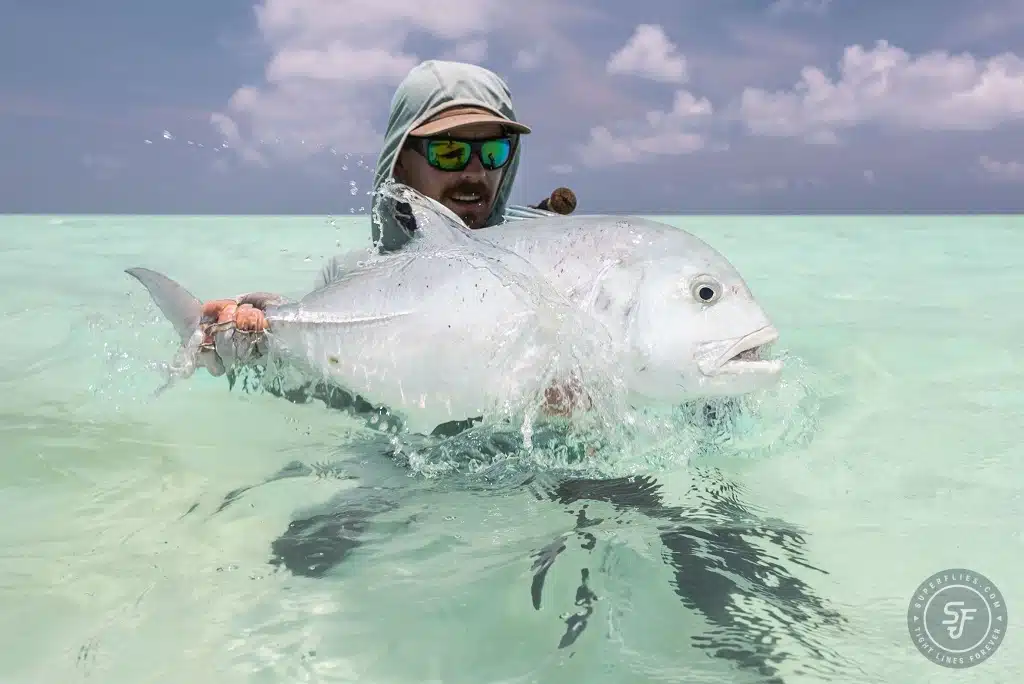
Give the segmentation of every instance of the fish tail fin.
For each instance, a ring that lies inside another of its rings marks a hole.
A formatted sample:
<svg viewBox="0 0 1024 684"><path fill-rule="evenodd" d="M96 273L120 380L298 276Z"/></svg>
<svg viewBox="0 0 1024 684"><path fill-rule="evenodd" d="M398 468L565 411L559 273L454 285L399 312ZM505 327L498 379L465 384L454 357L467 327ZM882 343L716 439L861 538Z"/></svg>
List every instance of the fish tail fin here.
<svg viewBox="0 0 1024 684"><path fill-rule="evenodd" d="M174 359L166 368L167 376L165 382L155 391L154 396L159 396L173 385L178 379L190 377L198 366L205 366L214 376L223 373L223 367L215 356L200 356L200 349L205 335L200 328L202 312L202 302L195 297L177 282L162 274L146 268L134 267L124 271L144 286L157 306L174 327L181 339L181 345Z"/></svg>
<svg viewBox="0 0 1024 684"><path fill-rule="evenodd" d="M202 313L202 302L174 280L158 272L143 267L134 267L124 270L127 274L139 281L146 289L157 306L166 318L170 321L181 338L183 344L187 342L195 332L199 324Z"/></svg>

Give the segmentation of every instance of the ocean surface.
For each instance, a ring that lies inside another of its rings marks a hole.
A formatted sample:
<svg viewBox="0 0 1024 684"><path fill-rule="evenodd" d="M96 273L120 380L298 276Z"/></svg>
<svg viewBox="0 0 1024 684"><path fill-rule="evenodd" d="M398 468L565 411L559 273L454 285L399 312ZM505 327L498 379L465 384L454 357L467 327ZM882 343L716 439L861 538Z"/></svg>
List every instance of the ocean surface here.
<svg viewBox="0 0 1024 684"><path fill-rule="evenodd" d="M425 476L389 461L387 443L321 402L295 403L266 394L246 393L202 372L154 398L177 342L173 331L124 268L143 265L169 274L205 300L259 289L302 296L327 257L368 241L365 217L0 217L0 280L4 333L0 338L0 681L5 684L358 682L372 684L731 682L1017 682L1024 671L1024 525L1024 219L1011 217L660 218L706 238L738 267L778 327L787 364L783 383L731 426L684 427L665 437L669 455L630 471L654 478L625 484L626 504L533 494L536 487ZM995 654L970 670L944 668L917 652L906 617L917 585L947 567L980 572L1000 588L1008 610L1008 631ZM318 523L324 535L354 540L343 560L315 578L269 562L301 544L301 531ZM266 481L287 466L295 476ZM542 588L533 577L549 564Z"/></svg>

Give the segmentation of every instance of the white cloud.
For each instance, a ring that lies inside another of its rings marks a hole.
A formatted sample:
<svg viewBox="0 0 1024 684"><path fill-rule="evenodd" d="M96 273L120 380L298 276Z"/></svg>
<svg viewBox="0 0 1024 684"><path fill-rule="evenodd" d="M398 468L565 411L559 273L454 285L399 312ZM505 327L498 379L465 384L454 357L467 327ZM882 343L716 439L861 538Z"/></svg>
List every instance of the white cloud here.
<svg viewBox="0 0 1024 684"><path fill-rule="evenodd" d="M986 155L982 155L977 161L982 171L992 180L1003 183L1024 183L1024 163L1012 160L1008 161L1002 161L991 158Z"/></svg>
<svg viewBox="0 0 1024 684"><path fill-rule="evenodd" d="M250 160L270 157L300 159L332 149L341 152L376 154L382 135L373 122L386 122L388 103L395 87L414 65L437 54L415 54L407 47L411 39L428 37L447 45L444 55L474 63L485 57L490 39L519 40L541 17L550 18L554 9L543 0L519 0L513 8L503 0L434 0L428 3L403 0L263 0L255 9L261 39L272 53L261 84L241 86L233 95L224 111L213 115L211 121L239 153Z"/></svg>
<svg viewBox="0 0 1024 684"><path fill-rule="evenodd" d="M390 83L401 79L417 61L411 56L376 48L357 48L336 40L320 49L291 47L280 49L265 69L267 82L275 84L290 83L302 80L310 82L332 82L342 84L355 84Z"/></svg>
<svg viewBox="0 0 1024 684"><path fill-rule="evenodd" d="M685 83L688 77L686 59L669 39L660 25L642 24L637 26L633 34L623 47L611 55L606 67L607 73L615 75L631 75L668 83L680 84Z"/></svg>
<svg viewBox="0 0 1024 684"><path fill-rule="evenodd" d="M221 133L225 139L225 143L231 148L238 147L242 147L242 141L240 132L236 123L229 117L221 113L213 113L210 117L211 122Z"/></svg>
<svg viewBox="0 0 1024 684"><path fill-rule="evenodd" d="M839 65L839 78L833 82L821 69L808 66L802 70L801 78L791 91L774 92L748 87L742 94L738 113L752 135L798 137L817 143L836 142L841 130L871 123L897 128L937 131L984 131L1007 122L1024 120L1024 60L1011 52L983 60L968 54L954 55L941 50L915 56L880 40L872 50L858 45L847 47Z"/></svg>
<svg viewBox="0 0 1024 684"><path fill-rule="evenodd" d="M698 98L685 89L676 92L673 107L668 111L649 111L643 121L621 126L622 132L618 135L604 125L591 129L589 140L577 150L583 164L591 167L648 161L657 156L668 156L692 153L706 147L707 143L701 127L711 119L714 112L711 103L705 98Z"/></svg>

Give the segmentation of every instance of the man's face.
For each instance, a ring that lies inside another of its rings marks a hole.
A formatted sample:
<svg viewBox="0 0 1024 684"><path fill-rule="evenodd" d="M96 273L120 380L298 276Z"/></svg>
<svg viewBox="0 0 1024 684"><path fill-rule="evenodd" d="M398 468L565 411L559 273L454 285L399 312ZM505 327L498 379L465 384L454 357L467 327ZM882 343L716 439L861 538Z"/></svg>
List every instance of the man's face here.
<svg viewBox="0 0 1024 684"><path fill-rule="evenodd" d="M444 171L432 167L424 156L415 150L406 148L401 151L396 162L395 176L398 181L439 202L454 212L472 229L482 228L492 209L505 167L489 171L483 166L478 155L474 152L467 167L460 171ZM450 137L467 140L482 140L503 137L501 126L493 123L477 123L458 127L435 137L440 138Z"/></svg>

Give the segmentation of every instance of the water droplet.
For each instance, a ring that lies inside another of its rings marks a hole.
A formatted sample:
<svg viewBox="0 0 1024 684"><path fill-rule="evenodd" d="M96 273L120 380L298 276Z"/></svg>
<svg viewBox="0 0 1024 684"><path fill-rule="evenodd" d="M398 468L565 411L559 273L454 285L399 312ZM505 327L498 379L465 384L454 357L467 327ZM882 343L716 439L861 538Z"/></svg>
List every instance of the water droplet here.
<svg viewBox="0 0 1024 684"><path fill-rule="evenodd" d="M342 165L342 167L341 167L343 171L348 171L348 165Z"/></svg>
<svg viewBox="0 0 1024 684"><path fill-rule="evenodd" d="M350 188L350 194L354 196L358 194L358 188L354 186Z"/></svg>
<svg viewBox="0 0 1024 684"><path fill-rule="evenodd" d="M162 137L167 140L173 140L173 136L172 135L169 131L165 130L164 130L162 134Z"/></svg>
<svg viewBox="0 0 1024 684"><path fill-rule="evenodd" d="M148 139L145 139L144 142L146 144L152 144L152 140Z"/></svg>

